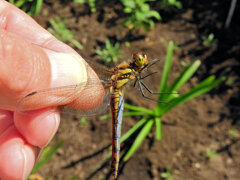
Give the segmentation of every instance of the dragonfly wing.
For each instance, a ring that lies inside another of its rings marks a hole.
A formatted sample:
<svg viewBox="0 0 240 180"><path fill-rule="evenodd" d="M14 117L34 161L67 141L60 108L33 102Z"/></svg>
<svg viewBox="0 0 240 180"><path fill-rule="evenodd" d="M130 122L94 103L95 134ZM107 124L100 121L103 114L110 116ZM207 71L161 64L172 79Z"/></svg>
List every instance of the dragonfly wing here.
<svg viewBox="0 0 240 180"><path fill-rule="evenodd" d="M96 72L100 79L104 80L108 80L110 79L112 75L112 71L107 69L103 66L94 62L90 61L87 61L88 65Z"/></svg>
<svg viewBox="0 0 240 180"><path fill-rule="evenodd" d="M38 90L31 93L24 97L19 103L17 109L18 112L21 112L33 110L49 107L56 106L68 105L73 108L80 109L84 110L82 111L87 111L101 106L102 107L107 106L107 104L106 95L102 95L105 93L106 94L103 86L96 79L92 80L87 80L89 81L73 85L59 87L41 90ZM102 104L105 103L104 105ZM95 106L92 105L94 104Z"/></svg>
<svg viewBox="0 0 240 180"><path fill-rule="evenodd" d="M116 134L117 132L117 137L120 137L121 135L121 127L123 114L124 104L124 100L123 96L120 96L118 109L117 124L117 129Z"/></svg>
<svg viewBox="0 0 240 180"><path fill-rule="evenodd" d="M148 63L141 71L145 69L147 69L151 67L151 66L155 64L159 61L161 60L161 58L157 58L153 60L152 60L149 62Z"/></svg>
<svg viewBox="0 0 240 180"><path fill-rule="evenodd" d="M66 106L64 106L62 113L67 114L78 114L82 116L92 116L101 115L106 113L110 104L109 94L106 90L105 93L105 95L101 103L95 107L94 108L86 109L79 109L75 108L75 106L79 106L78 104L74 104L72 103ZM77 100L76 103L78 102Z"/></svg>

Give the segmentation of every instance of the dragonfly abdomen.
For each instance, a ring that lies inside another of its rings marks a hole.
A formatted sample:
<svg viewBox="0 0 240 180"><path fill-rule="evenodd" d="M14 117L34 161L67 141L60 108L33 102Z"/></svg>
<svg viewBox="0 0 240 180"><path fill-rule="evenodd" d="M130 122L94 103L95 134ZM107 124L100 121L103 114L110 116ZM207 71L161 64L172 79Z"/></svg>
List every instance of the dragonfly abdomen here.
<svg viewBox="0 0 240 180"><path fill-rule="evenodd" d="M112 166L111 164L113 178L116 179L118 174L119 163L120 155L120 143L121 129L122 117L124 101L123 97L119 89L114 89L112 93L111 94L111 99L112 117Z"/></svg>

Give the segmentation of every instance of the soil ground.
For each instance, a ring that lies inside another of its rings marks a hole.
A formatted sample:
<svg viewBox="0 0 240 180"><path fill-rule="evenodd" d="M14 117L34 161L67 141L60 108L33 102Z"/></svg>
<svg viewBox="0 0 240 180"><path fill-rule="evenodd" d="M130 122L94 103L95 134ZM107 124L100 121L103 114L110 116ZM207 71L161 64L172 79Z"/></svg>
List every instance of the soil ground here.
<svg viewBox="0 0 240 180"><path fill-rule="evenodd" d="M142 51L149 55L151 60L158 57L165 58L168 43L171 39L179 48L174 54L170 83L174 80L183 69L182 63L191 61L199 58L202 62L201 67L192 79L181 89L180 93L184 93L209 75L214 74L218 77L226 76L228 80L207 94L198 97L174 109L163 117L163 139L159 142L155 140L155 131L151 132L145 141L129 161L125 163L121 162L119 180L126 180L131 179L146 180L151 179L158 180L162 179L160 174L170 168L173 173L173 180L240 180L240 134L233 136L228 132L232 129L237 129L240 133L239 122L239 101L239 77L240 27L238 14L240 9L238 4L229 29L223 29L231 1L219 1L215 0L209 1L182 1L183 5L182 10L160 8L159 11L163 18L162 22L156 22L155 27L147 33L142 30L129 34L129 29L120 26L126 15L121 13L122 7L117 1L104 2L100 1L96 13L91 14L87 6L67 1L59 1L47 0L44 4L41 13L34 18L45 28L49 27L48 20L57 16L67 19L68 28L75 31L75 37L85 48L79 52L85 59L96 60L95 48L101 48L107 37L113 43L117 41L121 42L121 47L124 51L124 56L119 62L128 60L133 52ZM109 162L105 162L109 151L103 149L111 143L111 120L101 120L97 117L89 118L86 125L80 124L81 115L63 115L60 127L55 138L56 143L65 138L65 142L48 164L44 165L39 172L42 176L51 180L70 179L74 177L78 179L111 179ZM153 108L156 104L139 97L136 90L130 88L125 94L126 102L148 108ZM156 91L159 85L163 63L163 61L151 69L160 72L150 78L151 88ZM122 134L138 122L139 117L123 119ZM209 47L204 47L202 37L214 32L217 42ZM213 158L208 158L207 151L215 151L219 153ZM126 47L124 43L127 39L130 43L130 47ZM153 3L150 7L157 7ZM235 83L229 83L232 79Z"/></svg>

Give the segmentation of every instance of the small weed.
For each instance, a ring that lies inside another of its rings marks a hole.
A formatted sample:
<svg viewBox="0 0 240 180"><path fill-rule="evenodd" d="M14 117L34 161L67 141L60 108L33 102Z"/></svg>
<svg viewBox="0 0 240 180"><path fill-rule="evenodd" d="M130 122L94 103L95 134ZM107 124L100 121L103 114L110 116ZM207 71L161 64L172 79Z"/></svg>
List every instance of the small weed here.
<svg viewBox="0 0 240 180"><path fill-rule="evenodd" d="M162 178L168 180L172 180L174 172L169 168L167 167L165 172L162 172L161 175Z"/></svg>
<svg viewBox="0 0 240 180"><path fill-rule="evenodd" d="M207 158L211 160L217 156L219 154L214 150L207 150L206 152Z"/></svg>
<svg viewBox="0 0 240 180"><path fill-rule="evenodd" d="M49 20L49 24L50 23L52 27L48 28L47 30L52 34L58 39L66 43L70 43L71 46L74 46L81 50L82 49L83 49L82 45L76 40L74 38L74 33L68 29L67 30L66 19L61 19L58 15L56 18L56 21L52 19Z"/></svg>
<svg viewBox="0 0 240 180"><path fill-rule="evenodd" d="M118 62L116 61L120 58L122 58L123 50L119 49L120 44L117 42L116 44L112 45L109 40L110 39L107 39L105 45L106 46L102 49L104 50L96 49L96 52L99 57L99 59L103 61L108 64L108 63L113 62Z"/></svg>
<svg viewBox="0 0 240 180"><path fill-rule="evenodd" d="M235 78L232 77L228 77L226 81L226 83L229 87L230 86L234 87L238 85L238 84L235 79Z"/></svg>
<svg viewBox="0 0 240 180"><path fill-rule="evenodd" d="M207 36L202 36L203 44L205 47L210 47L217 43L217 41L218 40L214 39L214 34L212 33Z"/></svg>
<svg viewBox="0 0 240 180"><path fill-rule="evenodd" d="M82 117L79 121L80 126L83 127L81 126L85 126L89 123L88 119L87 119L83 117L83 119Z"/></svg>
<svg viewBox="0 0 240 180"><path fill-rule="evenodd" d="M42 6L43 0L9 0L9 2L19 8L20 8L28 14L28 15L33 16L39 14L40 11Z"/></svg>
<svg viewBox="0 0 240 180"><path fill-rule="evenodd" d="M239 135L239 133L237 129L230 129L229 132L230 135L234 137L238 137Z"/></svg>
<svg viewBox="0 0 240 180"><path fill-rule="evenodd" d="M124 43L126 47L130 47L131 45L132 44L128 41L127 41Z"/></svg>
<svg viewBox="0 0 240 180"><path fill-rule="evenodd" d="M130 17L126 18L122 24L123 26L127 26L130 30L141 27L145 30L147 31L151 28L153 28L155 23L153 23L155 22L151 19L154 18L157 20L161 20L161 16L160 15L157 11L153 10L150 10L149 4L146 2L151 1L156 1L154 0L121 0L121 2L124 6L124 13L130 14Z"/></svg>
<svg viewBox="0 0 240 180"><path fill-rule="evenodd" d="M96 11L96 4L95 0L73 0L73 2L78 3L83 3L81 4L86 3L89 5L91 13L95 13Z"/></svg>
<svg viewBox="0 0 240 180"><path fill-rule="evenodd" d="M180 1L176 0L164 0L159 3L159 4L163 6L173 7L177 7L178 9L182 9L182 3Z"/></svg>

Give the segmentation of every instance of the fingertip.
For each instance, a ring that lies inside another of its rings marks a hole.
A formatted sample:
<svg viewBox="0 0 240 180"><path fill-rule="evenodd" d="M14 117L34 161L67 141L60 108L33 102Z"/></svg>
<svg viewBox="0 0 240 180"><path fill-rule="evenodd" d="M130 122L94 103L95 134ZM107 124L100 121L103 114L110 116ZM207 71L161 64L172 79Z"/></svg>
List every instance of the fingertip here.
<svg viewBox="0 0 240 180"><path fill-rule="evenodd" d="M26 140L31 144L35 146L41 147L45 147L51 140L55 134L59 126L60 122L60 115L59 111L55 108L44 108L46 109L36 110L32 111L27 114L23 113L15 113L14 116L14 120L16 127Z"/></svg>
<svg viewBox="0 0 240 180"><path fill-rule="evenodd" d="M1 158L0 165L0 179L3 180L8 180L25 179L30 173L32 168L33 168L37 154L36 153L36 148L26 143L25 141L14 126L10 126L0 137L0 160Z"/></svg>
<svg viewBox="0 0 240 180"><path fill-rule="evenodd" d="M35 147L28 145L24 145L22 149L22 153L24 157L24 165L22 178L23 180L27 179L27 178L30 174L34 166L37 156L38 156L37 151L37 147Z"/></svg>

